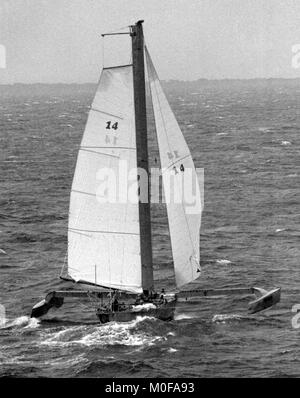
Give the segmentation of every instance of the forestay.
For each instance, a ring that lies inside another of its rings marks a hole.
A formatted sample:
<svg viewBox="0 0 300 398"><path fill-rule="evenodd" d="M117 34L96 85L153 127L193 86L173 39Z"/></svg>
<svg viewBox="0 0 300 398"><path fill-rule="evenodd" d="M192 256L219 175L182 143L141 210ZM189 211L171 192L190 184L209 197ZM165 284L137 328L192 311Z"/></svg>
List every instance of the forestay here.
<svg viewBox="0 0 300 398"><path fill-rule="evenodd" d="M132 65L103 69L98 87L89 115L79 151L71 192L68 237L68 274L77 281L84 281L107 287L119 289L138 293L142 291L141 284L141 272L139 218L138 204L119 196L118 183L126 180L121 175L126 167L130 170L136 168L136 149L135 126L133 94L133 76Z"/></svg>
<svg viewBox="0 0 300 398"><path fill-rule="evenodd" d="M201 201L200 188L193 161L188 147L178 124L165 96L147 48L146 49L146 58L150 88L152 99L162 171L162 177L166 203L175 273L177 287L179 287L194 280L200 275L200 256L199 239L201 219Z"/></svg>

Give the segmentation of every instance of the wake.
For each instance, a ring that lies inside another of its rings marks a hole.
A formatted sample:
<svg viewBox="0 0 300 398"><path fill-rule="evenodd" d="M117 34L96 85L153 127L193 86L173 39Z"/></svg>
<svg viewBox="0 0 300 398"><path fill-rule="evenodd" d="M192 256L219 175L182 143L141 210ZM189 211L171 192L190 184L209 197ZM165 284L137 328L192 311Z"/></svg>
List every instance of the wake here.
<svg viewBox="0 0 300 398"><path fill-rule="evenodd" d="M69 327L65 327L58 331L49 330L41 332L43 335L40 344L42 345L59 347L78 346L113 346L117 345L124 346L150 346L165 339L165 337L157 335L152 335L148 332L141 329L141 324L147 320L155 321L155 318L144 316L140 316L129 322L120 323L112 322L103 325L99 324L91 326L92 325L82 325Z"/></svg>

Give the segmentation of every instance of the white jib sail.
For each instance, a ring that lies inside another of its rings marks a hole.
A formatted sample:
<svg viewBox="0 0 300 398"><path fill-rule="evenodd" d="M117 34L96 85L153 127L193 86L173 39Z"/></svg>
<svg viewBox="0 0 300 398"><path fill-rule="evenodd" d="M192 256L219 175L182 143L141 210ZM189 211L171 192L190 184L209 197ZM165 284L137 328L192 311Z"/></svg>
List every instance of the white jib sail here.
<svg viewBox="0 0 300 398"><path fill-rule="evenodd" d="M176 281L178 287L194 280L200 275L200 236L201 214L202 209L200 188L193 161L188 147L178 124L166 98L149 54L145 47L149 81L155 119L157 137L161 162L163 184L167 210L170 234Z"/></svg>
<svg viewBox="0 0 300 398"><path fill-rule="evenodd" d="M127 180L126 172L137 168L134 106L133 85L133 71L131 65L103 69L95 97L91 107L79 151L71 192L68 237L68 274L76 281L82 281L89 282L106 287L119 289L138 293L142 291L139 220L139 214L138 203L128 200L126 189L120 197L120 185ZM136 178L131 176L131 184L137 183Z"/></svg>

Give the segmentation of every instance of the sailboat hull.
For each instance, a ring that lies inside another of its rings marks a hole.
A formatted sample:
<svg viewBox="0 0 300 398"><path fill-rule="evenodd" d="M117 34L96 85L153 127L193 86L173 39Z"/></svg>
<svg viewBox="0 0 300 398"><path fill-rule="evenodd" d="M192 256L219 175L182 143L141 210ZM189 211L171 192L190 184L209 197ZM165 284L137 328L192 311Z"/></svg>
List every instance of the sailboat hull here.
<svg viewBox="0 0 300 398"><path fill-rule="evenodd" d="M130 309L121 311L97 311L97 315L101 324L111 322L129 322L135 319L140 316L147 316L157 318L164 321L170 321L174 318L174 314L176 306L176 299L167 302L159 305L154 308L146 308L139 310L134 307Z"/></svg>

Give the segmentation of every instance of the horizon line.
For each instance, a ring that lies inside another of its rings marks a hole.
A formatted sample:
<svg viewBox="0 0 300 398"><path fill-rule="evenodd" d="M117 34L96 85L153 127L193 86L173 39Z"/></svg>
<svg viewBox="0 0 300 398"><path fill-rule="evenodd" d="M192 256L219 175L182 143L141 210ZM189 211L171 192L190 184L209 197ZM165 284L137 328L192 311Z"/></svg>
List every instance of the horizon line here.
<svg viewBox="0 0 300 398"><path fill-rule="evenodd" d="M300 77L255 77L253 78L200 78L193 80L168 79L161 79L160 81L164 83L176 82L183 83L191 83L199 81L242 81L265 80L300 80ZM99 83L95 81L96 82L38 82L24 82L4 83L0 83L0 86L28 85L96 85Z"/></svg>

